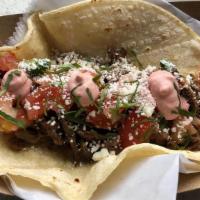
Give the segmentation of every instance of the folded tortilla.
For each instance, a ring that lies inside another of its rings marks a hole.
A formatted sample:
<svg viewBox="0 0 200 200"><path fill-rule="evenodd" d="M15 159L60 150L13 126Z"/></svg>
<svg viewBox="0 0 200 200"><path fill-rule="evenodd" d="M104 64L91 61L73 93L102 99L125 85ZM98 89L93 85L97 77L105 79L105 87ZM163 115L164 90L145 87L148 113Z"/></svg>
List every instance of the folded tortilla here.
<svg viewBox="0 0 200 200"><path fill-rule="evenodd" d="M127 49L132 48L136 50L139 58L143 65L159 65L160 59L168 59L174 63L182 74L195 73L199 71L200 63L200 39L192 30L171 14L156 6L140 0L94 0L90 1L85 1L49 12L40 14L34 14L28 21L28 31L23 41L12 47L0 47L0 55L8 51L15 53L18 59L29 59L35 57L49 57L51 48L55 48L63 52L74 51L81 54L91 56L100 56L104 57L108 48L114 48L123 47ZM133 163L142 157L165 154L181 153L198 164L196 170L200 170L200 152L182 151L176 151L167 149L156 145L148 144L141 144L132 146L127 148L118 155L111 155L104 159L92 165L85 165L78 167L74 167L71 162L65 160L55 152L44 151L42 148L31 148L19 153L13 152L5 143L5 138L1 135L0 142L0 175L8 174L14 176L20 176L30 178L39 182L55 191L62 199L69 200L88 200L100 184L104 182L108 177L125 159L130 159Z"/></svg>

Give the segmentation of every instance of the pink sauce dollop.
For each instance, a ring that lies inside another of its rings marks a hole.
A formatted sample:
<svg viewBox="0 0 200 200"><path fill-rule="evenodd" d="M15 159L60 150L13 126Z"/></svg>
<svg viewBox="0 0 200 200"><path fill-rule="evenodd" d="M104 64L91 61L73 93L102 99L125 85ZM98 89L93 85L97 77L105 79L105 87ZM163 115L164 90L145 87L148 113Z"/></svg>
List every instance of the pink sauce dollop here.
<svg viewBox="0 0 200 200"><path fill-rule="evenodd" d="M163 70L159 70L154 72L150 75L148 82L149 82L149 88L153 97L154 97L157 105L157 107L160 112L165 118L167 120L173 120L177 118L179 116L175 113L173 113L173 111L177 111L178 106L179 108L179 104L182 109L187 110L189 109L189 105L184 97L180 97L180 101L178 95L178 94L174 86L175 83L176 87L178 85L175 77L169 72Z"/></svg>
<svg viewBox="0 0 200 200"><path fill-rule="evenodd" d="M19 74L15 75L13 73L13 77L9 84L8 88L8 92L9 92L15 96L16 97L24 98L29 94L31 89L32 83L31 79L29 79L27 74L25 72L21 70L17 70L19 72ZM2 82L1 87L3 88L8 79L9 75L10 74L16 71L16 70L16 69L12 70L9 70L4 76L2 80Z"/></svg>
<svg viewBox="0 0 200 200"><path fill-rule="evenodd" d="M69 80L68 85L70 92L74 91L73 92L73 93L75 96L80 98L79 101L81 105L81 106L86 107L92 104L94 102L90 101L93 100L95 101L98 97L100 93L98 85L93 81L93 79L96 75L96 73L88 70L80 69L81 70L76 70L72 72ZM89 95L88 93L89 91ZM92 97L92 99L90 98ZM91 94L91 97L90 96Z"/></svg>

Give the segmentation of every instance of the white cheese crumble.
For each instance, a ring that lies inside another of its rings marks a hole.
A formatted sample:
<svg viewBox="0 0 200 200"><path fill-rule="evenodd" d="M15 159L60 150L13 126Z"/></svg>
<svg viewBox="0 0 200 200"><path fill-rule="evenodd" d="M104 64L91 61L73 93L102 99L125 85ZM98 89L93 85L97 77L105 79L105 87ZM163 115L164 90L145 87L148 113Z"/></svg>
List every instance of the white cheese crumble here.
<svg viewBox="0 0 200 200"><path fill-rule="evenodd" d="M92 111L88 114L88 116L93 117L97 116L96 115L96 111L94 110Z"/></svg>
<svg viewBox="0 0 200 200"><path fill-rule="evenodd" d="M165 133L169 133L169 128L164 128L163 131Z"/></svg>
<svg viewBox="0 0 200 200"><path fill-rule="evenodd" d="M142 114L143 115L148 117L152 116L153 113L155 109L156 105L155 99L153 98L149 89L148 80L149 75L154 71L156 70L156 67L152 66L149 65L145 70L141 71L132 64L128 63L126 59L122 58L111 66L112 67L116 67L111 71L112 72L108 71L103 72L103 74L101 78L101 82L103 82L103 78L107 78L111 82L109 86L108 93L108 97L109 99L112 95L116 95L121 97L121 101L124 103L134 103L138 108L138 109ZM134 97L131 102L130 101L132 94Z"/></svg>
<svg viewBox="0 0 200 200"><path fill-rule="evenodd" d="M171 130L173 133L176 133L177 129L176 127L172 127Z"/></svg>
<svg viewBox="0 0 200 200"><path fill-rule="evenodd" d="M132 133L129 133L128 136L129 141L132 141L134 138Z"/></svg>
<svg viewBox="0 0 200 200"><path fill-rule="evenodd" d="M99 151L100 145L101 144L97 144L93 146L92 145L90 152L91 150L91 153L97 152L98 149Z"/></svg>
<svg viewBox="0 0 200 200"><path fill-rule="evenodd" d="M118 94L122 96L130 95L136 91L137 87L137 83L136 82L132 84L130 84L126 83L122 85L122 87L119 86L118 91L119 89Z"/></svg>
<svg viewBox="0 0 200 200"><path fill-rule="evenodd" d="M24 108L27 110L31 110L32 109L31 104L27 99L25 99Z"/></svg>
<svg viewBox="0 0 200 200"><path fill-rule="evenodd" d="M36 60L39 65L44 65L44 64L49 62L50 64L50 60L46 58L44 59L37 59L35 58L31 60L26 61L28 60L24 60L20 62L19 61L18 68L19 68L26 71L27 69L28 71L32 69L37 69L38 67L37 63L36 65Z"/></svg>
<svg viewBox="0 0 200 200"><path fill-rule="evenodd" d="M33 110L39 110L40 108L40 106L34 105L32 106Z"/></svg>
<svg viewBox="0 0 200 200"><path fill-rule="evenodd" d="M107 148L102 148L101 150L93 154L92 159L95 161L100 161L100 160L104 159L110 155Z"/></svg>
<svg viewBox="0 0 200 200"><path fill-rule="evenodd" d="M182 139L183 135L184 132L185 134L185 128L192 123L193 119L193 117L184 117L180 120L179 120L171 130L173 131L171 132L177 132L177 135L178 139Z"/></svg>

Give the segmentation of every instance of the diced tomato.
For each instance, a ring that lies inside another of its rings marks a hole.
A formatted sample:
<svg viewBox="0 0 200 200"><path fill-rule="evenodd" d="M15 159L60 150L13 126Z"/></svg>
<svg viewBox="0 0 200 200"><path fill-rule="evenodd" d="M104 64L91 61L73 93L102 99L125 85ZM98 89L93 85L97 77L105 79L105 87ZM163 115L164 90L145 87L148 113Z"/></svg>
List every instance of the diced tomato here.
<svg viewBox="0 0 200 200"><path fill-rule="evenodd" d="M115 125L118 120L119 122L120 117L121 117L120 113L122 112L121 110L118 112L112 112L116 107L116 99L113 95L111 98L106 98L104 102L102 108L103 106L102 111L98 112L96 107L94 106L89 106L87 109L87 110L89 113L87 117L87 121L95 126L95 127L100 128L106 129L110 129Z"/></svg>
<svg viewBox="0 0 200 200"><path fill-rule="evenodd" d="M8 71L17 67L18 61L17 63L17 59L16 56L12 53L8 52L2 55L0 55L0 70L3 71Z"/></svg>
<svg viewBox="0 0 200 200"><path fill-rule="evenodd" d="M144 142L145 142L145 135L150 129L153 125L153 122L148 121L148 118L139 115L134 112L136 111L131 111L130 110L129 115L122 124L122 127L120 131L120 136L121 144L123 148L136 144L138 144Z"/></svg>
<svg viewBox="0 0 200 200"><path fill-rule="evenodd" d="M112 98L106 98L104 103L103 106L103 112L106 117L110 119L112 119L110 120L114 123L117 122L120 118L120 116L121 118L120 113L124 112L122 111L124 110L119 108L118 112L116 109L116 107L117 101L115 96L110 97Z"/></svg>
<svg viewBox="0 0 200 200"><path fill-rule="evenodd" d="M35 120L41 117L45 112L47 110L51 109L56 111L61 107L65 108L65 110L68 110L70 106L71 106L69 102L66 103L66 100L69 100L70 96L69 92L65 91L60 87L52 86L40 86L34 91L25 98L24 103L25 101L25 105L24 107L27 113L28 120Z"/></svg>
<svg viewBox="0 0 200 200"><path fill-rule="evenodd" d="M86 119L86 121L92 124L97 128L107 129L111 129L113 126L112 120L108 118L107 118L103 112L97 112L96 110L92 110L94 111L91 111L88 115Z"/></svg>

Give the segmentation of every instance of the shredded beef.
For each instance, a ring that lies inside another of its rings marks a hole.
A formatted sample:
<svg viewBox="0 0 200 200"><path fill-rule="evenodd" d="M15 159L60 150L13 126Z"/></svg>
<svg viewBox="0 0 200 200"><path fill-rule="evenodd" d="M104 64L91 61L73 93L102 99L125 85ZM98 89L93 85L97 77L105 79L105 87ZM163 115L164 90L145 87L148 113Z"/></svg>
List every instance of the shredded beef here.
<svg viewBox="0 0 200 200"><path fill-rule="evenodd" d="M46 116L34 123L29 127L25 130L21 130L16 132L14 137L10 139L9 143L12 149L17 151L22 150L28 146L39 146L41 145L52 148L62 148L62 152L64 155L67 150L66 154L69 154L75 165L77 165L81 162L93 162L92 159L91 144L92 146L95 142L99 145L106 148L110 151L114 151L119 154L120 148L116 138L114 134L107 134L105 130L102 131L102 134L98 133L99 131L87 127L87 131L82 131L83 127L81 126L58 117L55 112L51 111ZM51 121L52 116L54 120ZM78 127L76 129L73 127Z"/></svg>

